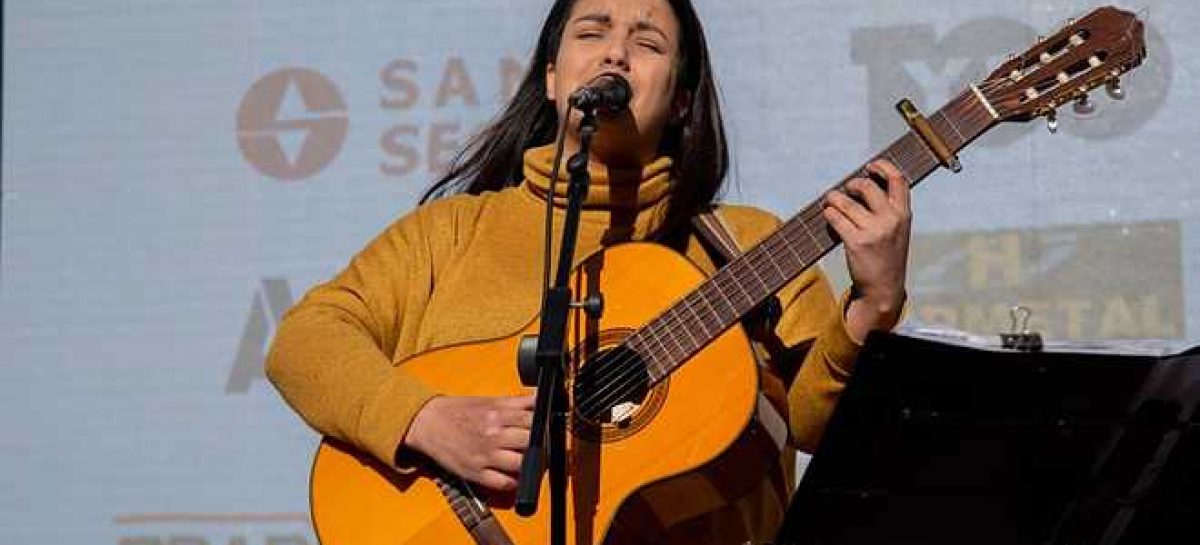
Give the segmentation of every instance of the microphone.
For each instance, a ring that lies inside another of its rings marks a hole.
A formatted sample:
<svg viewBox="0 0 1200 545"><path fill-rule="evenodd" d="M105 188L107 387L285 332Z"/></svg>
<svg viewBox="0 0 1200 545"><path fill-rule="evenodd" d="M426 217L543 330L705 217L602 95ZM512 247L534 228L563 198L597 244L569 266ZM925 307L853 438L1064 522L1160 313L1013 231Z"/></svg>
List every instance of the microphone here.
<svg viewBox="0 0 1200 545"><path fill-rule="evenodd" d="M569 98L570 106L581 110L598 109L610 114L615 114L627 108L632 95L632 89L625 78L616 74L605 74L596 78L590 83L571 94Z"/></svg>

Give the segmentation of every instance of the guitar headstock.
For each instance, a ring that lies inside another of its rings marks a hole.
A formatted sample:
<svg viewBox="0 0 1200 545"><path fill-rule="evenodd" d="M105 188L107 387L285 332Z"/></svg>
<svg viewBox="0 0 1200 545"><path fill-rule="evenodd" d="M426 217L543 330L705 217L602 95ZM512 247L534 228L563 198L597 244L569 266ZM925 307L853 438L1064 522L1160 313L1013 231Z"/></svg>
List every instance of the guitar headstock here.
<svg viewBox="0 0 1200 545"><path fill-rule="evenodd" d="M1132 13L1111 7L1101 7L1068 24L1050 36L1042 39L1024 53L1010 58L987 77L978 88L994 109L999 120L1028 120L1043 116L1049 117L1051 131L1056 128L1056 108L1072 100L1086 106L1089 92L1103 84L1114 99L1124 98L1119 81L1121 75L1139 65L1146 56L1143 23Z"/></svg>

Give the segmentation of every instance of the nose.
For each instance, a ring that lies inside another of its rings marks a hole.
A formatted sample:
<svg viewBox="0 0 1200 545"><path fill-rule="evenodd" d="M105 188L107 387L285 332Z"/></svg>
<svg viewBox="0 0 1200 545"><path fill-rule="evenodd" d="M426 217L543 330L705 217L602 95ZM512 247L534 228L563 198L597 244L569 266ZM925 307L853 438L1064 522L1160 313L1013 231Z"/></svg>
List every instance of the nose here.
<svg viewBox="0 0 1200 545"><path fill-rule="evenodd" d="M626 41L613 33L606 48L603 61L605 68L616 69L622 71L628 71L629 67L628 50Z"/></svg>

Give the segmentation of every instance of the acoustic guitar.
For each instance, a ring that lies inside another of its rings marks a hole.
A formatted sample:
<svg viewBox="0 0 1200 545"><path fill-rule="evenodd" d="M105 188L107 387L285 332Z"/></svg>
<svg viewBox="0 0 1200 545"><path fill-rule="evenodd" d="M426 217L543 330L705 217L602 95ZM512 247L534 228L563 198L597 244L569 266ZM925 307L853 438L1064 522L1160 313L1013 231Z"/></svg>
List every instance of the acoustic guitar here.
<svg viewBox="0 0 1200 545"><path fill-rule="evenodd" d="M576 544L603 543L623 507L636 502L640 492L665 481L722 470L721 457L738 445L751 422L759 393L758 368L738 320L840 243L821 215L823 204L819 198L757 245L708 277L678 253L652 243L630 243L607 248L582 260L571 272L575 295L603 294L605 305L598 318L576 310L569 326L571 421L568 434L567 537ZM1120 92L1118 76L1139 65L1145 56L1142 22L1130 13L1106 6L1078 19L1003 63L981 83L969 86L928 118L905 107L911 130L874 157L891 160L914 186L939 166L958 167L954 154L998 123L1048 117L1053 128L1056 109L1067 102L1087 99L1088 92L1104 84L1114 96ZM403 475L342 443L326 438L318 449L311 478L311 507L316 534L324 545L363 545L499 543L540 544L549 541L549 509L543 508L530 518L519 517L510 505L479 495L469 485L431 464ZM514 362L521 338L539 330L536 321L509 337L433 350L400 363L414 376L440 393L456 396L511 396L525 393ZM653 510L687 509L685 498L676 505L655 505ZM541 498L550 497L544 478ZM862 166L843 181L864 173Z"/></svg>

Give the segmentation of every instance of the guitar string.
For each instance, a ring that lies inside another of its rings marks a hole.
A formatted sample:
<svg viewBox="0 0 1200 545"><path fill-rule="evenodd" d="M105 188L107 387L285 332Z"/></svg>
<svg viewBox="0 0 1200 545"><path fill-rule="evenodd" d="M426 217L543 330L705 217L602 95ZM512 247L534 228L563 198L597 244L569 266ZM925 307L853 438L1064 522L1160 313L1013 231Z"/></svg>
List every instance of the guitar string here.
<svg viewBox="0 0 1200 545"><path fill-rule="evenodd" d="M587 398L580 400L580 404L594 405L598 402L606 402L611 400L611 394L624 395L629 394L629 388L641 385L637 366L632 365L638 356L629 356L606 364L589 377L595 382L611 381L611 385L602 385L600 389L589 393ZM668 311L649 322L642 330L665 330L669 328L677 328L689 324L681 311L668 309ZM694 305L696 297L702 290L697 288L672 308L682 308L681 304ZM744 264L761 266L767 252L749 255ZM814 218L818 211L811 207L799 216L806 222ZM652 337L647 337L647 341L654 339L662 350L674 356L674 352L666 348L664 341L656 335ZM727 288L726 278L714 275L711 281L716 286ZM808 224L803 222L790 222L784 226L794 232L796 227ZM698 347L694 346L687 350L689 356L696 350L705 346L707 342ZM785 242L787 237L772 238L772 242ZM795 251L790 244L782 247L795 255ZM980 115L979 122L987 122L991 117ZM799 256L802 261L816 260L814 256L807 257ZM926 166L923 178L936 164ZM904 157L911 159L911 152L900 154ZM685 347L676 340L676 344L681 348ZM732 309L736 309L727 301L726 304ZM653 369L662 373L664 369ZM669 368L664 370L670 372L674 368ZM689 309L694 315L695 309ZM730 320L729 326L735 320ZM597 395L603 396L598 400ZM618 375L613 377L614 371ZM924 155L928 155L927 149ZM673 312L678 314L667 314Z"/></svg>
<svg viewBox="0 0 1200 545"><path fill-rule="evenodd" d="M641 384L639 369L635 364L640 355L633 349L634 355L619 358L589 373L581 372L584 377L601 384L600 389L589 392L588 397L580 400L579 405L587 404L594 405L598 402L608 402L614 393L619 396L627 395L630 389ZM639 335L643 331L666 331L683 326L689 325L689 321L678 308L686 308L694 315L698 314L694 307L696 295L703 291L703 286L688 294L677 303L649 322L635 335ZM978 100L977 98L969 95L969 91L964 91L953 101L937 113L943 116L942 125L951 119L945 116L943 112L953 112L963 110L960 119L964 123L972 121L978 124L980 134L986 129L988 124L992 121L990 115L986 115L978 108L970 108L970 102L962 102L963 98ZM899 155L904 163L910 163L914 158L914 154L926 157L930 156L929 150L922 145L914 146L914 139L910 138L913 133L908 133L897 140L882 153L878 157L894 152ZM802 226L809 227L809 223L819 213L821 208L811 205L795 218L783 226L780 231L787 229L795 231L794 227ZM747 259L743 260L744 268L753 271L762 265L761 260L766 259L767 252L751 255L752 249L747 255ZM668 333L669 338L680 348L685 350L685 359L708 344L715 337L710 335L708 340L699 345L687 348L675 337ZM656 341L660 349L659 352L667 352L673 356L677 355L671 350L667 348L661 335L644 334L647 343L651 340ZM726 288L722 283L724 275L714 275L706 284ZM937 163L922 165L923 172L920 178L924 178L937 164ZM786 242L787 236L776 237L772 236L763 242ZM651 368L665 375L674 370L676 366L664 369ZM815 260L814 256L805 257L797 255L802 263L806 261ZM795 256L795 249L786 244L782 246ZM722 331L737 320L733 319L723 327ZM726 301L727 306L736 311L736 307ZM697 316L699 322L703 325L708 323ZM802 268L808 268L812 263L806 263ZM635 339L629 339L623 344L629 344ZM958 147L966 143L959 142L954 147ZM783 279L783 285L791 279ZM811 227L807 234L811 237ZM597 395L604 396L597 400ZM762 283L761 277L756 278ZM647 345L643 348L653 348ZM705 300L707 305L713 306ZM934 123L939 124L935 118ZM654 364L653 359L649 363ZM773 260L769 262L774 264ZM721 323L719 319L717 324Z"/></svg>
<svg viewBox="0 0 1200 545"><path fill-rule="evenodd" d="M622 395L628 394L629 388L637 386L641 383L637 366L632 365L637 356L631 356L626 358L615 360L598 368L602 373L593 373L591 377L594 382L602 383L606 380L612 381L610 385L602 385L600 389L589 393L588 397L580 400L581 406L585 404L594 405L598 402L610 401L611 394ZM666 313L648 323L644 330L665 330L669 327L677 328L689 324L682 311L675 310L679 315L666 316ZM683 305L694 306L702 290L698 289L685 296L675 307L682 308ZM744 264L752 265L761 267L767 251L760 254L749 255ZM804 257L797 255L792 245L783 244L782 249L786 250L801 261L815 261L815 256ZM667 349L663 340L657 336L646 339L656 341L662 352L667 352L674 356L675 352ZM728 288L728 278L713 276L713 285ZM711 342L711 335L709 340L698 346L691 347L685 355L689 357L694 352ZM984 123L983 128L990 120L990 116L980 115L976 121L980 123ZM922 177L928 174L937 164L924 166L925 170ZM787 237L780 237L769 241L774 243L786 242ZM813 219L814 215L810 209L803 218L809 220ZM807 224L796 222L787 227L796 227ZM737 320L730 320L725 324L726 328ZM665 371L669 373L675 369L669 366ZM653 370L663 373L664 369L654 368ZM711 304L705 298L705 303L711 308ZM732 311L735 307L726 301ZM695 308L688 309L695 315ZM911 157L911 154L904 154L905 157ZM677 340L676 344L683 347ZM653 348L647 344L646 348ZM596 399L598 395L603 397ZM699 320L705 324L709 323ZM807 268L807 264L802 267Z"/></svg>
<svg viewBox="0 0 1200 545"><path fill-rule="evenodd" d="M579 401L578 406L590 405L594 406L599 403L602 407L612 400L613 395L621 396L628 395L632 388L639 386L641 382L638 368L635 364L639 356L627 356L605 364L599 371L605 371L604 375L594 374L591 378L593 382L609 382L609 384L602 384L600 388L589 393L587 397ZM688 325L687 319L676 309L680 308L680 304L675 304L669 309L650 321L639 331L646 331L655 330L666 331ZM895 141L889 150L898 146L908 151L897 151L903 161L907 163L914 159L914 155L927 156L931 154L922 146L916 150L912 150L911 139L906 140L910 133ZM794 219L801 219L802 221L791 220L780 229L781 233L785 228L794 232L798 226L808 226L808 222L813 219L820 213L820 209L811 205ZM662 339L654 338L660 348L660 352L667 352L679 360L685 360L710 342L712 338L703 344L688 348L684 357L680 358L671 350L667 349ZM768 252L763 252L752 254L748 251L743 263L748 265L762 266L761 260L765 259ZM729 287L722 285L723 278L715 274L709 282L723 288ZM765 242L772 241L777 242L786 241L787 236L771 237ZM679 302L683 303L702 289L697 289L687 295ZM926 168L921 178L927 175L936 166L936 162ZM980 115L978 122L986 122L990 120L990 115ZM789 244L782 247L795 255L795 250ZM807 258L800 257L802 262L816 259L813 255ZM674 368L653 370L670 373ZM677 339L673 339L680 348L685 348ZM737 319L733 319L725 328L732 324ZM735 309L734 305L729 305L731 309ZM610 367L616 369L616 371L609 370ZM803 267L811 266L810 262ZM786 283L790 279L786 279L782 283ZM972 110L966 111L969 115ZM598 395L603 397L596 399ZM955 106L954 102L950 106ZM986 128L986 124L981 126ZM627 339L626 344L630 343ZM943 108L947 110L951 108Z"/></svg>
<svg viewBox="0 0 1200 545"><path fill-rule="evenodd" d="M930 156L928 150L921 146L914 149L914 141L910 138L906 139L911 133L897 140L888 150L896 149L895 153L903 157L900 161L907 163L911 161L915 155ZM619 359L605 365L597 371L593 371L586 377L601 382L612 379L613 370L605 370L611 367L625 374L632 372L636 373L636 368L623 368L623 364L629 363L628 359L623 360ZM648 325L655 324L657 327L647 327L646 330L659 329L663 329L668 326L675 327L688 323L682 312L676 311L679 314L669 314L665 313L651 321ZM813 218L820 213L820 209L815 206L811 206L798 215L799 221L789 222L789 226L798 226L802 225L808 227L808 231L812 231L810 223ZM677 307L682 308L686 308L695 314L696 300L702 298L703 289L697 289L685 296ZM794 248L790 245L783 245L782 249L786 249L802 262L814 260L815 256L795 256ZM751 256L743 262L753 265L760 265L763 258L761 255L749 255ZM712 283L720 287L728 287L726 282L722 282L725 275L715 275L712 279ZM646 341L656 341L660 349L665 349L666 346L663 339L652 336L646 335ZM600 395L606 393L602 390L593 393L593 397L582 401L591 403L595 401L594 395ZM787 237L779 237L777 238L770 238L766 241L785 242ZM727 301L725 301L726 306L729 306L732 311L737 309ZM878 158L893 152L891 151L886 151L877 156ZM712 304L704 297L705 303L711 308ZM700 318L701 325L705 325L709 323ZM673 339L680 348L685 348L675 339ZM733 320L729 320L725 327L732 324ZM928 167L922 177L928 173L928 169L933 167ZM954 106L958 102L952 102L950 106ZM706 335L708 328L705 326ZM637 376L632 379L637 381ZM960 97L966 94L966 90ZM785 284L787 279L782 280ZM622 379L629 378L623 376ZM656 325L655 322L661 322ZM773 260L770 264L774 264ZM745 294L745 290L741 290ZM653 348L648 346L645 348Z"/></svg>
<svg viewBox="0 0 1200 545"><path fill-rule="evenodd" d="M808 268L823 250L818 250L818 254L806 256L797 254L793 244L772 244L786 241L796 235L800 227L804 227L807 235L812 238L812 222L821 215L823 207L810 205L793 219L788 221L779 231L782 235L769 237L762 248L753 248L740 259L731 264L735 268L744 268L746 273L754 275L766 287L762 277L753 272L767 264L763 261L774 262L768 250L778 245L787 250L794 256L799 258L803 268ZM612 400L613 395L621 396L629 394L631 387L639 386L641 382L636 362L637 357L630 355L607 363L588 378L595 383L601 383L601 387L591 392L577 404L582 408L586 405L595 406L598 402L602 407ZM683 326L691 325L688 318L679 309L693 307L695 302L695 294L701 293L706 285L714 285L723 290L727 289L730 283L741 285L746 282L734 282L737 278L727 279L732 273L719 273L712 277L700 288L686 295L682 300L651 321L639 331L669 331L673 329L690 329ZM907 144L905 137L901 137L897 142L888 148L890 150L899 146L900 150L894 150L894 155L899 155L899 161L909 163L916 159L928 157L928 150L910 150L911 146ZM672 350L666 348L665 340L645 332L637 338L648 342L654 340L661 350L677 358L680 356ZM686 347L676 338L672 338L687 357L696 350L708 344ZM724 330L736 320L718 316L717 325L726 320L731 323L720 329ZM773 279L773 284L785 284L791 278ZM756 298L751 297L742 290L747 299L753 304ZM736 311L737 307L727 302L731 309ZM891 152L886 151L875 157L880 157ZM844 181L833 188L835 189L844 185ZM674 369L654 369L660 372ZM766 290L767 296L775 290ZM689 308L694 315L695 308ZM766 249L766 244L773 247ZM821 223L818 227L828 225ZM705 322L699 318L698 322ZM861 168L854 172L860 172ZM836 241L830 241L836 245ZM751 309L754 305L748 305ZM602 396L598 400L596 396ZM630 343L631 339L625 342Z"/></svg>

